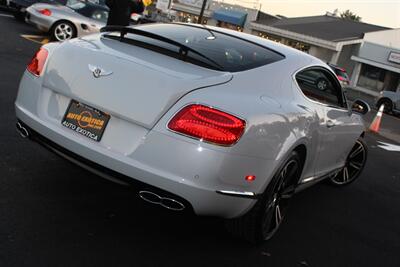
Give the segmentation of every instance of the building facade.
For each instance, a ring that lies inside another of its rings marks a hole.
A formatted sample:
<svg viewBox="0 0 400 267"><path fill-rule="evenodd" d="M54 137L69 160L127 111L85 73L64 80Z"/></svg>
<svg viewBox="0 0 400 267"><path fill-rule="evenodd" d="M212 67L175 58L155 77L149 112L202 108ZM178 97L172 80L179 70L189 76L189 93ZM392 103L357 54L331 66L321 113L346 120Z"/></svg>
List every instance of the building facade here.
<svg viewBox="0 0 400 267"><path fill-rule="evenodd" d="M331 14L320 16L303 17L293 18L285 18L264 14L250 25L252 33L261 37L273 40L295 48L319 58L325 62L340 66L345 69L351 75L356 63L350 59L352 55L356 55L364 41L364 36L366 33L384 30L388 28L375 25L345 20Z"/></svg>
<svg viewBox="0 0 400 267"><path fill-rule="evenodd" d="M371 95L378 95L380 91L386 90L389 91L400 91L400 29L395 29L393 30L389 30L370 33L365 35L365 40L360 49L359 53L351 56L351 60L355 62L355 67L351 79L351 85L357 89Z"/></svg>
<svg viewBox="0 0 400 267"><path fill-rule="evenodd" d="M203 24L222 27L249 33L287 45L319 58L323 61L344 68L351 78L350 85L354 88L374 96L383 90L400 91L400 29L390 29L385 27L343 19L333 14L318 16L290 18L268 14L260 11L261 6L257 0L253 2L244 2L231 0L227 2L214 0L209 0L204 11ZM175 21L197 23L203 0L158 0L168 4L168 10L163 9L169 13L173 12Z"/></svg>
<svg viewBox="0 0 400 267"><path fill-rule="evenodd" d="M250 33L250 23L256 19L261 6L257 0L247 2L237 1L235 0L225 1L207 0L202 23L208 25L217 26ZM174 20L179 22L198 23L200 13L203 2L203 0L171 0L168 10L163 10L164 13L170 12L174 12Z"/></svg>

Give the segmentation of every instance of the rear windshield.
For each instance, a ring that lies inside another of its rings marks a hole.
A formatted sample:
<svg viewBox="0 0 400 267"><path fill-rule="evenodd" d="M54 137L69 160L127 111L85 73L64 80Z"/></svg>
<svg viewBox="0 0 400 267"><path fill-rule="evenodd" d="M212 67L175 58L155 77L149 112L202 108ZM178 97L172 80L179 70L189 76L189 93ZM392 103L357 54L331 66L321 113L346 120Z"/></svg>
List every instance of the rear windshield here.
<svg viewBox="0 0 400 267"><path fill-rule="evenodd" d="M284 59L284 56L263 46L226 34L210 30L206 28L201 28L176 24L151 24L138 27L138 29L147 31L167 38L189 47L203 56L189 52L187 56L196 60L190 62L201 62L208 63L206 57L218 65L220 70L232 72L236 72L243 71L269 64ZM179 52L179 47L158 40L143 36L134 34L128 34L127 36L132 39L175 52ZM208 68L212 68L212 64L208 64Z"/></svg>

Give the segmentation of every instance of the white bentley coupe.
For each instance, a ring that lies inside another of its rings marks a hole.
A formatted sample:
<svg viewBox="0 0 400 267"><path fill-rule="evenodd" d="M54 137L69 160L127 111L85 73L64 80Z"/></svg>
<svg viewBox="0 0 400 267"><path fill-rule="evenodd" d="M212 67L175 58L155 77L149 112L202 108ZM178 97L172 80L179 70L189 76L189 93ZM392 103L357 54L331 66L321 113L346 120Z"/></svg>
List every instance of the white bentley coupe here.
<svg viewBox="0 0 400 267"><path fill-rule="evenodd" d="M336 76L329 66L317 59L294 49L255 36L214 27L186 24L148 24L135 27L105 27L100 33L60 43L51 43L44 46L36 53L22 78L16 103L17 129L22 136L38 142L65 158L106 178L126 184L136 184L138 196L148 202L176 211L187 210L199 215L218 216L226 219L227 229L234 235L253 242L267 240L276 232L285 216L290 198L295 192L324 179L337 186L347 185L359 177L367 159L367 147L363 141L364 127L361 115L369 111L368 105L360 100L349 105ZM317 86L322 80L326 86Z"/></svg>

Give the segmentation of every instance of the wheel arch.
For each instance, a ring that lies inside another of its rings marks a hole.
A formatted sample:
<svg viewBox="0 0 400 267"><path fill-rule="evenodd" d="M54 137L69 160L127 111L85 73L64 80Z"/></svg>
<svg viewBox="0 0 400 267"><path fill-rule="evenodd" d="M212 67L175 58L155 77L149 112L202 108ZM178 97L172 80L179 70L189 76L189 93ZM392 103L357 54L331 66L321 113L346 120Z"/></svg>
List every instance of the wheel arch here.
<svg viewBox="0 0 400 267"><path fill-rule="evenodd" d="M385 101L389 101L393 106L393 102L392 99L389 98L385 96L383 97L382 97L379 99L378 100L376 104L377 108L379 108L382 102Z"/></svg>
<svg viewBox="0 0 400 267"><path fill-rule="evenodd" d="M299 144L292 150L295 151L299 154L301 161L301 173L305 165L307 156L307 148L305 144ZM300 177L298 179L302 178L301 177L301 174Z"/></svg>
<svg viewBox="0 0 400 267"><path fill-rule="evenodd" d="M262 186L262 190L260 192L264 193L267 188L269 184L272 180L274 176L288 159L291 155L293 152L297 152L299 154L301 162L301 169L299 177L297 179L297 183L299 182L302 177L303 170L307 163L307 142L302 139L298 140L298 141L291 145L289 149L287 149L285 153L277 159L277 163L275 166L274 170L272 171L270 179L266 179L266 183Z"/></svg>

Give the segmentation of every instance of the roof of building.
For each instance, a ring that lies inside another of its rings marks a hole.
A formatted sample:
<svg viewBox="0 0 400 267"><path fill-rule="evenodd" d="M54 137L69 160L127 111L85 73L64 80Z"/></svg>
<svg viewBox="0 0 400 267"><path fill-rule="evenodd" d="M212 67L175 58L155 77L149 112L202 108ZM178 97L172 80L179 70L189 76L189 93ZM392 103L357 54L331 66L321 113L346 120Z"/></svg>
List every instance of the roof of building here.
<svg viewBox="0 0 400 267"><path fill-rule="evenodd" d="M254 22L276 28L314 37L329 41L337 42L363 38L364 33L384 30L391 29L389 28L350 20L328 15L304 17L288 18L284 18L280 19L275 16L268 16L262 15Z"/></svg>
<svg viewBox="0 0 400 267"><path fill-rule="evenodd" d="M256 20L257 22L262 21L266 23L271 23L277 20L280 20L281 18L282 17L272 15L261 11L259 11L257 15L257 19Z"/></svg>

